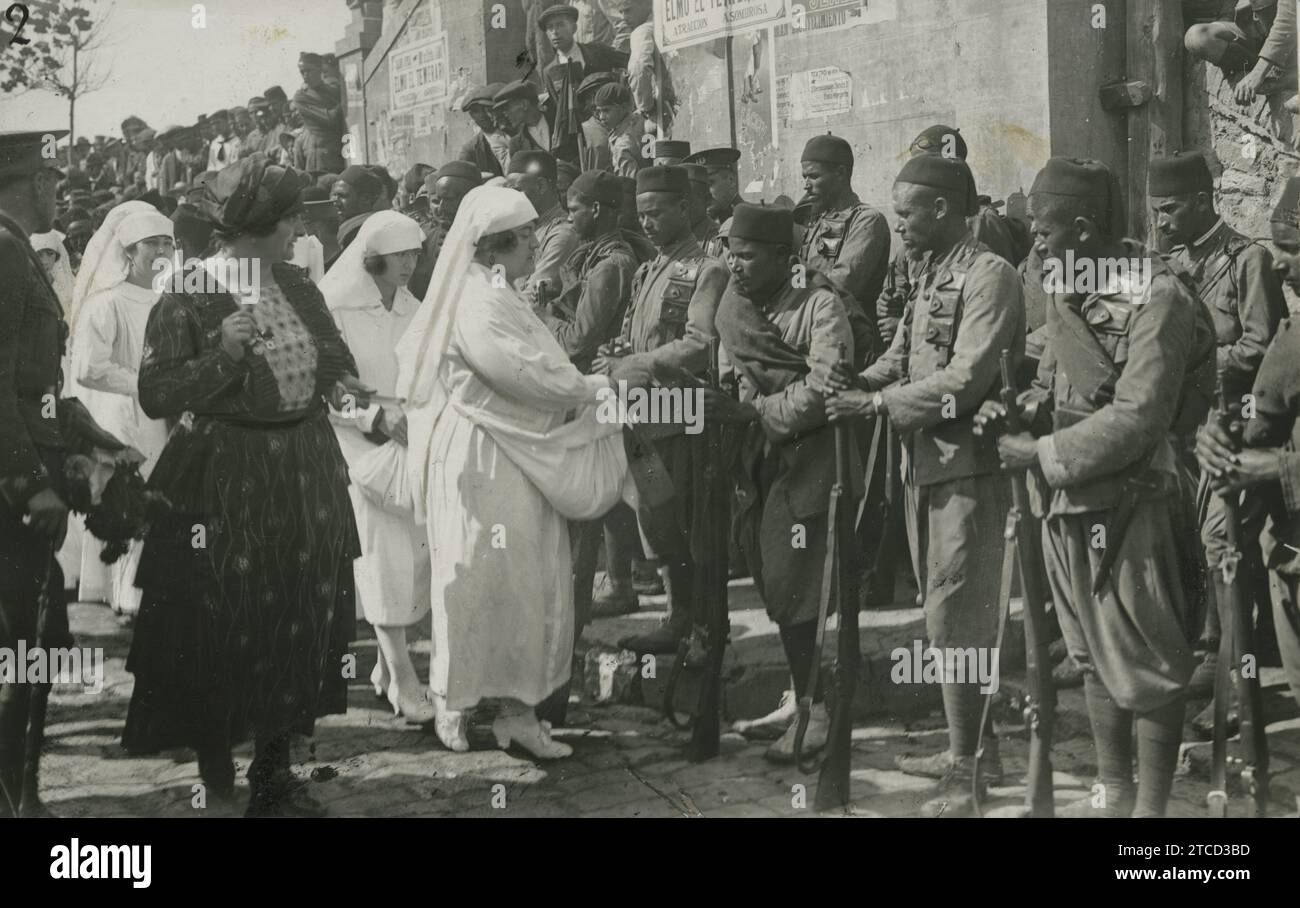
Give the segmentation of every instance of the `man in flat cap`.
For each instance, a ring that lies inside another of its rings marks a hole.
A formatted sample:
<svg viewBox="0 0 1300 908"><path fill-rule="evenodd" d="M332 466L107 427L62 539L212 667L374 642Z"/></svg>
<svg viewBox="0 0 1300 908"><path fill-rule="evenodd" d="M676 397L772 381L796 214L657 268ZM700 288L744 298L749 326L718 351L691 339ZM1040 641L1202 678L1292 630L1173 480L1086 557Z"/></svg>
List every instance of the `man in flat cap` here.
<svg viewBox="0 0 1300 908"><path fill-rule="evenodd" d="M1289 317L1282 321L1256 375L1252 391L1255 401L1255 417L1244 420L1243 449L1214 419L1207 421L1198 436L1197 455L1204 475L1209 475L1215 493L1264 494L1276 503L1269 535L1273 550L1270 560L1276 578L1271 584L1273 620L1282 663L1293 700L1300 703L1300 556L1300 435L1300 321ZM1294 292L1300 293L1300 177L1290 177L1270 222L1278 272Z"/></svg>
<svg viewBox="0 0 1300 908"><path fill-rule="evenodd" d="M550 151L553 155L564 138L557 132L555 107L549 97L545 105L540 104L537 87L530 82L516 80L505 85L494 95L493 115L505 119L514 131L508 147L511 156L520 151L533 150ZM567 159L576 159L576 142L573 155L563 155Z"/></svg>
<svg viewBox="0 0 1300 908"><path fill-rule="evenodd" d="M650 167L641 169L636 176L636 202L639 221L659 255L638 268L633 281L632 299L620 336L631 352L627 357L600 356L594 365L597 371L607 372L617 360L624 359L664 378L684 372L699 376L707 370L715 309L729 278L723 265L707 256L690 230L689 177L681 167ZM638 515L644 536L663 563L669 592L669 618L664 625L653 632L622 639L619 644L640 653L673 653L679 641L691 632L695 564L699 562L707 541L691 539L694 488L690 480L695 459L704 456L700 436L686 436L684 424L654 426L654 430L669 434L654 443L677 489L673 501L661 508L643 507Z"/></svg>
<svg viewBox="0 0 1300 908"><path fill-rule="evenodd" d="M828 277L835 286L850 296L852 304L861 311L871 315L889 269L890 231L884 215L862 202L851 188L854 160L851 148L845 140L829 134L811 137L800 156L805 193L814 206L814 217L807 227L799 255L802 262Z"/></svg>
<svg viewBox="0 0 1300 908"><path fill-rule="evenodd" d="M507 178L508 185L525 194L539 215L534 232L536 247L533 270L524 283L523 293L535 303L540 292L543 297L558 295L561 288L560 271L562 265L578 246L579 240L556 188L556 159L548 153L541 151L523 151L511 157Z"/></svg>
<svg viewBox="0 0 1300 908"><path fill-rule="evenodd" d="M1172 243L1170 258L1181 267L1213 320L1217 340L1216 371L1223 390L1231 401L1240 402L1250 392L1266 350L1288 309L1269 249L1234 230L1215 209L1213 179L1206 159L1198 150L1153 158L1149 164L1148 193L1159 231ZM1242 522L1240 575L1261 613L1258 638L1272 639L1267 576L1258 543L1265 518L1265 504L1258 495L1242 496L1238 503ZM1228 550L1223 499L1210 491L1210 476L1201 474L1197 494L1200 530L1209 570L1216 576ZM1205 647L1205 656L1195 672L1188 692L1192 696L1209 696L1213 690L1222 617L1218 607L1209 607L1200 641ZM1213 732L1213 701L1192 723L1201 734Z"/></svg>
<svg viewBox="0 0 1300 908"><path fill-rule="evenodd" d="M337 84L326 80L323 59L319 54L301 53L299 63L299 70L304 83L293 98L294 109L304 124L304 133L300 136L304 169L314 174L341 172L347 165L342 154L343 134L347 131L345 114L341 92Z"/></svg>
<svg viewBox="0 0 1300 908"><path fill-rule="evenodd" d="M470 162L452 161L425 177L425 185L429 198L431 221L425 228L426 242L407 288L419 299L423 300L444 240L454 220L460 204L466 194L482 183L481 175Z"/></svg>
<svg viewBox="0 0 1300 908"><path fill-rule="evenodd" d="M607 132L612 172L619 176L635 177L637 172L648 163L646 152L648 145L644 130L644 121L634 114L631 105L631 96L626 86L619 81L602 85L595 93L593 100L593 111L596 118Z"/></svg>
<svg viewBox="0 0 1300 908"><path fill-rule="evenodd" d="M538 18L538 26L546 34L548 42L555 54L555 62L562 64L577 64L575 84L591 73L626 69L628 59L627 53L599 43L580 43L575 39L580 11L571 6L559 4L546 8Z"/></svg>
<svg viewBox="0 0 1300 908"><path fill-rule="evenodd" d="M708 254L717 245L715 241L718 231L718 224L708 217L710 198L707 169L701 164L683 164L682 166L687 172L691 187L690 200L691 228L697 240Z"/></svg>
<svg viewBox="0 0 1300 908"><path fill-rule="evenodd" d="M496 93L503 87L499 82L473 88L465 97L460 109L467 113L475 123L476 129L474 137L464 144L459 151L458 159L470 162L477 166L480 172L500 176L504 173L503 164L497 156L491 137L498 129L492 110ZM508 137L503 137L502 146L507 149L509 145Z"/></svg>
<svg viewBox="0 0 1300 908"><path fill-rule="evenodd" d="M1029 198L1033 232L1049 270L1067 282L1048 298L1050 332L1035 383L1020 399L1028 431L997 436L998 455L1008 470L1028 470L1044 510L1044 554L1054 602L1069 651L1082 668L1104 802L1100 807L1090 798L1065 810L1068 815L1149 817L1164 815L1180 750L1187 686L1195 666L1192 644L1202 619L1194 586L1201 572L1190 479L1177 451L1184 437L1203 421L1212 391L1215 338L1208 313L1161 256L1122 236L1123 212L1117 179L1101 161L1052 157L1034 180ZM979 420L982 437L990 435L988 420L1005 412L999 402L985 403ZM1139 781L1134 788L1132 758L1136 749ZM1104 268L1107 263L1132 263L1128 269Z"/></svg>
<svg viewBox="0 0 1300 908"><path fill-rule="evenodd" d="M62 574L55 556L66 533L68 509L63 496L63 461L68 444L83 433L115 453L126 449L94 423L82 407L76 415L58 402L61 385L60 360L67 331L59 302L28 236L51 230L56 204L56 186L62 175L55 165L54 146L67 130L0 133L0 323L6 327L0 333L0 394L0 646L8 651L71 646ZM38 773L50 679L6 679L0 686L0 817L49 815L40 801Z"/></svg>
<svg viewBox="0 0 1300 908"><path fill-rule="evenodd" d="M1011 494L992 438L974 436L971 425L982 403L998 394L1000 355L1006 349L1018 363L1025 346L1024 312L1019 279L1011 265L974 240L967 220L977 205L973 179L964 160L923 154L907 161L896 179L892 194L901 242L915 257L929 257L914 298L909 325L897 332L889 351L858 376L846 377L841 367L831 370L825 388L838 392L825 403L831 417L884 416L902 440L907 455L904 482L908 536L922 596L930 645L943 654L991 650L996 646L1002 534ZM948 751L928 757L900 757L897 765L906 772L940 779L923 811L928 816L960 816L973 811L971 793L982 701L978 680L954 677L950 661L941 685L949 736ZM986 745L985 769L992 778L1001 772L995 739Z"/></svg>
<svg viewBox="0 0 1300 908"><path fill-rule="evenodd" d="M795 699L810 695L814 704L803 745L805 755L824 748L830 727L820 679L816 691L805 690L816 651L817 622L826 550L829 488L835 483L835 442L822 391L811 380L809 360L838 361L842 350L848 364L862 361L842 296L822 275L811 271L805 280L794 280L793 214L787 209L741 204L735 207L728 234L730 281L719 304L715 324L722 345L739 378L739 401L714 391L706 391L706 418L741 425L740 463L736 473L738 512L732 517L740 547L770 617L777 624L794 685ZM776 762L793 763L796 723L790 715L781 738L769 747L767 757ZM855 439L850 470L855 483L842 507L853 507L863 492L860 452ZM791 527L805 527L807 547L791 548Z"/></svg>

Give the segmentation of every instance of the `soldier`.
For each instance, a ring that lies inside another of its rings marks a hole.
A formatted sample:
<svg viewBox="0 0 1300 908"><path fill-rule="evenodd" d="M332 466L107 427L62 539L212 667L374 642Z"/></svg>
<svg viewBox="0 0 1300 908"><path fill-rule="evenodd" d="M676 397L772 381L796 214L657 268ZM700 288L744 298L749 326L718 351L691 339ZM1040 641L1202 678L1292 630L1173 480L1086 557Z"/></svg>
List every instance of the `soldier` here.
<svg viewBox="0 0 1300 908"><path fill-rule="evenodd" d="M654 142L653 149L654 158L652 162L654 166L682 165L691 154L689 142L680 140L660 139Z"/></svg>
<svg viewBox="0 0 1300 908"><path fill-rule="evenodd" d="M1274 625L1282 661L1293 700L1300 702L1300 569L1300 452L1300 334L1300 320L1284 319L1261 364L1254 383L1255 417L1245 421L1244 450L1234 451L1232 441L1215 419L1206 422L1198 436L1197 455L1205 475L1209 475L1216 490L1260 490L1270 503L1272 522L1267 533L1275 579L1271 586ZM1275 269L1295 293L1300 292L1300 177L1291 177L1272 217L1271 229L1277 253Z"/></svg>
<svg viewBox="0 0 1300 908"><path fill-rule="evenodd" d="M770 617L777 623L798 698L810 693L813 704L802 752L810 754L824 747L830 727L821 689L806 691L816 647L817 623L826 550L829 491L835 480L835 447L822 393L810 385L808 359L836 362L842 349L852 363L855 337L841 295L815 271L805 280L793 281L793 214L788 210L743 204L736 207L729 234L731 280L719 305L716 321L719 338L739 376L740 401L712 390L706 392L706 417L744 426L736 492L739 509L735 519L741 548ZM767 757L776 762L793 762L796 723L790 721L783 736L768 749ZM859 482L840 506L850 508L861 493L861 469L855 461L852 472ZM791 531L796 526L804 527L806 547L791 547Z"/></svg>
<svg viewBox="0 0 1300 908"><path fill-rule="evenodd" d="M711 199L708 215L720 225L725 225L736 206L744 201L739 192L738 162L741 154L737 149L729 147L716 147L689 154L684 163L705 165L707 174Z"/></svg>
<svg viewBox="0 0 1300 908"><path fill-rule="evenodd" d="M562 269L563 291L555 301L539 314L578 368L589 372L598 347L618 335L631 295L632 280L639 263L617 226L623 191L618 176L591 170L579 176L566 196L572 227L581 245L567 258ZM589 617L609 617L634 611L639 604L632 582L631 561L640 551L635 514L622 502L602 520L577 523L573 533L578 537L573 553L576 627L580 630ZM607 585L593 601L593 580L604 526L605 530Z"/></svg>
<svg viewBox="0 0 1300 908"><path fill-rule="evenodd" d="M532 274L528 278L524 288L525 295L536 303L539 284L545 282L551 294L558 294L561 288L560 271L563 264L578 246L579 240L556 188L557 176L555 157L544 151L517 152L510 160L507 179L510 186L524 193L539 213L535 228L536 249Z"/></svg>
<svg viewBox="0 0 1300 908"><path fill-rule="evenodd" d="M1198 574L1191 483L1176 450L1180 438L1203 420L1209 402L1198 396L1196 383L1213 364L1214 333L1208 314L1162 258L1119 233L1124 220L1117 182L1107 166L1098 161L1052 158L1037 176L1030 193L1033 235L1046 262L1138 262L1139 274L1111 274L1105 285L1085 283L1077 268L1066 291L1049 296L1051 331L1033 388L1021 400L1031 432L999 436L997 451L1009 470L1027 469L1040 486L1048 578L1070 653L1084 669L1085 694L1095 742L1104 807L1086 799L1066 812L1094 816L1161 816L1165 812L1181 742L1186 688L1194 667L1192 642L1200 620L1192 584ZM980 430L1004 410L996 401L982 408ZM1139 784L1133 786L1133 726L1136 718Z"/></svg>
<svg viewBox="0 0 1300 908"><path fill-rule="evenodd" d="M1149 164L1149 195L1160 232L1174 244L1170 257L1184 269L1213 320L1217 339L1216 368L1229 399L1237 402L1250 391L1267 348L1287 310L1285 298L1268 249L1232 229L1215 209L1213 179L1203 154L1192 152L1154 158ZM1242 576L1260 610L1262 624L1269 616L1268 582L1258 544L1265 516L1263 504L1256 495L1242 498ZM1209 570L1217 571L1227 546L1222 498L1210 492L1208 476L1202 474L1196 491L1201 532ZM1207 608L1202 637L1207 653L1192 678L1188 694L1206 696L1213 690L1222 615L1217 607ZM1202 733L1213 730L1213 702L1193 722Z"/></svg>
<svg viewBox="0 0 1300 908"><path fill-rule="evenodd" d="M691 187L690 201L691 225L692 231L701 246L709 253L718 257L716 252L711 252L712 249L718 248L722 245L715 242L720 226L708 216L708 210L710 201L708 171L702 164L682 164L683 168L687 171Z"/></svg>
<svg viewBox="0 0 1300 908"><path fill-rule="evenodd" d="M690 190L688 174L678 166L643 168L636 176L636 205L642 228L659 253L653 260L640 266L635 274L632 299L621 335L630 347L627 365L651 372L702 374L707 367L715 310L729 277L723 264L707 257L691 232L688 197ZM672 653L692 626L693 566L703 554L695 549L704 542L691 538L693 506L691 477L695 458L704 454L680 424L651 427L664 435L654 442L677 490L673 500L661 509L643 508L638 515L645 539L667 566L663 569L669 594L669 618L655 631L619 640L619 645L641 653ZM617 359L601 356L595 362L595 371L607 373Z"/></svg>
<svg viewBox="0 0 1300 908"><path fill-rule="evenodd" d="M1017 362L1024 351L1024 314L1019 279L1013 267L974 240L967 219L977 204L973 178L963 160L923 154L907 161L895 181L893 195L900 239L910 254L930 260L919 282L910 318L882 358L855 377L836 366L826 377L827 413L834 418L885 416L903 440L907 455L904 491L909 542L922 592L929 645L948 655L977 647L988 653L996 645L1004 521L1011 497L992 439L973 436L972 422L982 402L998 394L1000 352L1007 349ZM905 772L939 779L933 798L922 810L928 815L959 816L972 811L971 789L982 701L978 683L957 683L947 664L942 692L949 733L949 751L928 757L900 757L897 764ZM995 778L1002 773L995 740L986 739L988 777Z"/></svg>
<svg viewBox="0 0 1300 908"><path fill-rule="evenodd" d="M646 236L638 218L636 206L636 179L628 177L620 177L619 181L623 191L623 205L620 211L619 227L624 239L633 250L640 265L653 259L658 254L654 245Z"/></svg>
<svg viewBox="0 0 1300 908"><path fill-rule="evenodd" d="M423 299L436 264L437 256L462 200L469 190L481 184L481 177L474 165L464 161L453 161L444 165L437 171L426 176L425 183L429 196L433 222L426 228L426 244L408 286L417 299Z"/></svg>

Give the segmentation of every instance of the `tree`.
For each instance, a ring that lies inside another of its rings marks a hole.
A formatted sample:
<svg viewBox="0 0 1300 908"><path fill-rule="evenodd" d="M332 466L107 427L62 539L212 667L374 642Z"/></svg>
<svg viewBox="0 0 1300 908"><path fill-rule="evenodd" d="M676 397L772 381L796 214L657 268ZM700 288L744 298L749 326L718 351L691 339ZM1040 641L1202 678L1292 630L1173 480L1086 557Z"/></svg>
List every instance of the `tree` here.
<svg viewBox="0 0 1300 908"><path fill-rule="evenodd" d="M107 81L107 74L98 71L94 65L93 54L104 45L106 25L112 10L112 5L99 5L93 0L30 0L27 4L30 14L22 36L31 39L29 44L11 44L6 50L0 68L0 93L21 94L31 90L47 91L66 98L69 106L69 125L68 164L73 165L72 145L76 138L75 127L76 104L79 99L103 87Z"/></svg>

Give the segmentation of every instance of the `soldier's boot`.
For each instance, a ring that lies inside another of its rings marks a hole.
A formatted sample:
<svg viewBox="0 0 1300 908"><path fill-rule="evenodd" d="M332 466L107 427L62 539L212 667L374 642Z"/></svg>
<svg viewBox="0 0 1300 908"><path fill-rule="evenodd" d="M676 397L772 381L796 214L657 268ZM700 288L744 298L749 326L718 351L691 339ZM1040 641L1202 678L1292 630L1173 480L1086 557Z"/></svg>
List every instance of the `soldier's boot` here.
<svg viewBox="0 0 1300 908"><path fill-rule="evenodd" d="M591 618L609 618L628 614L638 609L638 598L631 579L627 578L618 579L605 575L599 591L594 595L590 612Z"/></svg>
<svg viewBox="0 0 1300 908"><path fill-rule="evenodd" d="M32 686L32 702L25 744L25 763L20 808L20 816L27 818L51 818L56 815L46 807L39 797L39 765L43 749L50 686L46 684Z"/></svg>
<svg viewBox="0 0 1300 908"><path fill-rule="evenodd" d="M974 815L974 756L969 756L951 757L951 765L932 791L931 796L921 807L921 815L927 817L966 817ZM981 771L980 790L981 801L987 796L987 781Z"/></svg>
<svg viewBox="0 0 1300 908"><path fill-rule="evenodd" d="M783 692L779 705L771 712L761 718L750 720L739 720L732 723L733 730L749 738L762 739L773 739L780 736L797 714L797 702L792 681L791 687Z"/></svg>
<svg viewBox="0 0 1300 908"><path fill-rule="evenodd" d="M802 755L806 757L816 753L824 748L828 740L830 723L829 715L825 702L812 704L801 751ZM765 753L765 758L772 762L780 764L790 764L795 762L794 748L798 725L797 718L790 723L784 735L770 746Z"/></svg>
<svg viewBox="0 0 1300 908"><path fill-rule="evenodd" d="M1217 670L1217 642L1207 650L1203 659L1195 668L1187 689L1187 697L1198 699L1213 696L1214 687Z"/></svg>
<svg viewBox="0 0 1300 908"><path fill-rule="evenodd" d="M954 759L950 751L945 750L939 753L925 756L911 755L900 755L895 758L895 766L905 774L941 780L952 770ZM1004 779L1004 770L997 737L986 737L984 744L984 754L980 760L980 773L982 782L1000 787Z"/></svg>
<svg viewBox="0 0 1300 908"><path fill-rule="evenodd" d="M1052 675L1054 687L1058 689L1082 687L1084 680L1084 671L1082 666L1071 656L1067 654L1063 660L1053 668Z"/></svg>
<svg viewBox="0 0 1300 908"><path fill-rule="evenodd" d="M676 654L680 642L692 631L691 605L692 585L691 568L684 564L673 564L662 569L668 594L669 615L666 621L657 629L646 634L626 636L618 641L620 647L634 651L639 655L647 653L665 655Z"/></svg>
<svg viewBox="0 0 1300 908"><path fill-rule="evenodd" d="M665 594L665 589L658 565L653 560L640 560L634 559L632 563L632 584L634 592L639 595L655 596Z"/></svg>

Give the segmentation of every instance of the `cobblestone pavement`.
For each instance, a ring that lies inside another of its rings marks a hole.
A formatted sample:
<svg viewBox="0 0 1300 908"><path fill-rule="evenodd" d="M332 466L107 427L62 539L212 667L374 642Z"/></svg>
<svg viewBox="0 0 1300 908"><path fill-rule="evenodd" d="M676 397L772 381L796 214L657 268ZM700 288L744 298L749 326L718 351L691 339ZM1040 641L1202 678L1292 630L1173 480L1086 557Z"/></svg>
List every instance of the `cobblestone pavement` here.
<svg viewBox="0 0 1300 908"><path fill-rule="evenodd" d="M295 772L313 781L309 790L337 816L416 816L811 817L816 778L764 760L765 742L750 742L733 732L724 733L721 757L699 764L686 763L680 752L685 737L645 707L571 705L567 726L555 735L575 747L572 759L538 764L523 755L496 749L486 723L471 726L471 752L457 755L442 748L430 729L407 726L376 699L363 679L354 683L348 713L320 721L316 737L295 747ZM198 817L231 814L196 804L197 767L192 754L184 750L154 758L129 758L118 744L133 681L123 668L130 634L104 606L76 605L71 618L80 645L105 648L105 688L99 695L60 685L52 698L42 791L50 808L63 817ZM894 770L895 755L939 751L947 744L941 716L860 722L854 731L853 816L915 816L930 784ZM1079 691L1063 691L1053 755L1058 806L1087 795L1096 769ZM1270 712L1290 716L1270 726L1276 814L1296 813L1294 792L1300 790L1300 719L1276 678L1270 685ZM1171 815L1204 816L1208 744L1186 745ZM998 711L1008 781L1023 780L1026 749L1014 712L1004 705ZM1023 786L992 789L990 814L1013 815L1023 798ZM374 659L374 641L368 638L357 643L359 679L367 678ZM247 794L242 776L252 755L250 746L236 751L241 805ZM1232 813L1242 811L1241 800L1233 799Z"/></svg>

